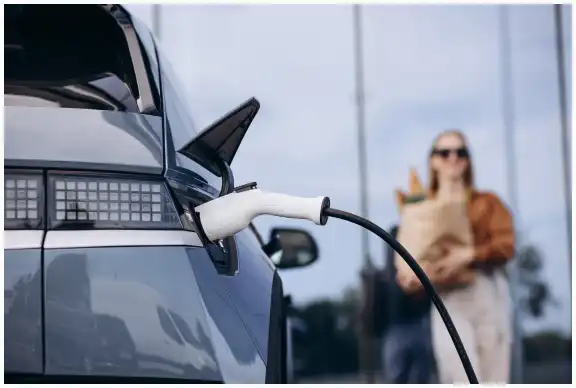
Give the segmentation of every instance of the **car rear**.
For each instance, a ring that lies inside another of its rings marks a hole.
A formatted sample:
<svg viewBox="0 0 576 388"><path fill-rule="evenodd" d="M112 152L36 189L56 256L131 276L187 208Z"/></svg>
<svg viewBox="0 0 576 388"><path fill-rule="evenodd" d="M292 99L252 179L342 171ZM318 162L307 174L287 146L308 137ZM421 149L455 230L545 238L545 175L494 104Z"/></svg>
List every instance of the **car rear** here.
<svg viewBox="0 0 576 388"><path fill-rule="evenodd" d="M127 13L119 6L7 6L5 56L5 166L4 175L5 235L5 377L7 381L152 381L221 382L228 378L258 383L265 367L257 354L246 354L252 366L234 364L230 347L234 343L250 353L253 345L233 305L218 287L218 275L186 212L200 198L166 178L166 138L159 81L152 67L154 56L145 49Z"/></svg>

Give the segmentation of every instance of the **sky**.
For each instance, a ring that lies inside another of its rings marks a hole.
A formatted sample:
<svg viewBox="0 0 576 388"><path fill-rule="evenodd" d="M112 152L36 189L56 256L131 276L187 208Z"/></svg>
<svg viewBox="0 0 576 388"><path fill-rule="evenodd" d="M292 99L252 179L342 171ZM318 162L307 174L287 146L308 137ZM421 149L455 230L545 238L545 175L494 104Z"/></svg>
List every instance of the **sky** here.
<svg viewBox="0 0 576 388"><path fill-rule="evenodd" d="M499 18L502 9L496 6L399 6L369 5L362 6L370 219L386 228L397 222L398 214L393 197L394 189L407 186L409 167L416 167L422 179L426 181L426 154L435 135L446 128L461 128L470 139L478 188L496 192L512 208L522 241L539 247L545 254L544 275L560 305L550 308L543 320L526 322L527 330L548 328L570 331L570 294L566 218L561 157L561 141L552 6L508 6L515 124L511 157L515 160L517 201L511 202L503 117ZM164 5L161 10L160 44L181 80L198 128L203 128L253 95L259 99L261 108L232 164L237 184L256 180L262 189L304 196L330 196L333 207L360 213L353 46L352 7L347 5ZM284 288L298 304L322 297L338 298L346 287L357 286L361 261L360 228L334 219L322 228L300 221L261 217L254 223L265 237L272 226L294 226L306 228L318 241L321 259L311 267L283 272ZM571 8L564 8L566 58L571 58ZM376 264L383 265L383 241L370 237L370 253ZM151 26L151 5L137 5L128 7L145 23ZM571 66L567 59L567 82L571 85Z"/></svg>

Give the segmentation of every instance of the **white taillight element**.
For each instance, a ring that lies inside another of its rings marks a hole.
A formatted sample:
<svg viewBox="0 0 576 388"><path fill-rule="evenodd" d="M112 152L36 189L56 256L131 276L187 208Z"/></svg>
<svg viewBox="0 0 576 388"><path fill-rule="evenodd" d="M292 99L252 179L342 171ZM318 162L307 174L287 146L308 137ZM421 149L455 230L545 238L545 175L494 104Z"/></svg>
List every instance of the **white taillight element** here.
<svg viewBox="0 0 576 388"><path fill-rule="evenodd" d="M113 178L62 176L53 177L54 200L52 201L54 220L58 222L92 221L98 224L121 225L129 225L145 223L180 226L180 222L174 206L164 184L159 182L145 182L127 179L125 180Z"/></svg>
<svg viewBox="0 0 576 388"><path fill-rule="evenodd" d="M215 241L232 235L246 228L253 219L260 215L272 215L289 218L306 219L323 226L327 219L321 214L325 208L329 206L329 201L328 197L305 198L275 193L266 192L259 189L232 193L203 204L194 209L199 215L203 232L210 241Z"/></svg>
<svg viewBox="0 0 576 388"><path fill-rule="evenodd" d="M5 206L5 220L12 221L22 221L39 222L42 217L41 210L41 197L40 193L41 187L41 177L21 175L14 175L6 173L4 180L5 184L5 198L4 202Z"/></svg>

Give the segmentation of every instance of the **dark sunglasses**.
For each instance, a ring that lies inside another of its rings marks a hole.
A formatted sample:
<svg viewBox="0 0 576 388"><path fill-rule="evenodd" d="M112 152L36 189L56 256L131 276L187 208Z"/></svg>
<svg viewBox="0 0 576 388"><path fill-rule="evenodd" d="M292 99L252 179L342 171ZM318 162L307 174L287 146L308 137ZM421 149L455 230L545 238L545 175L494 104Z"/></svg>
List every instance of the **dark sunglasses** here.
<svg viewBox="0 0 576 388"><path fill-rule="evenodd" d="M462 148L454 149L433 149L432 154L432 155L436 155L446 159L453 153L458 157L458 158L463 159L469 158L469 153L467 149L468 148L463 147Z"/></svg>

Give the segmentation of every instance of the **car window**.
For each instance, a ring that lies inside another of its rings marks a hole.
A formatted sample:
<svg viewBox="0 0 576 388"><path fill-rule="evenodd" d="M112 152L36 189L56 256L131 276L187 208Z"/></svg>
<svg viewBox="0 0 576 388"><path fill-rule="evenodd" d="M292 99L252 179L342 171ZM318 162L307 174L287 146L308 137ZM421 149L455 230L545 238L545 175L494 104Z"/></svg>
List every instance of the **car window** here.
<svg viewBox="0 0 576 388"><path fill-rule="evenodd" d="M136 31L144 48L144 53L147 57L149 64L149 69L152 73L156 88L159 88L160 80L158 61L157 60L155 43L150 31L137 17L132 16L132 21L134 28Z"/></svg>
<svg viewBox="0 0 576 388"><path fill-rule="evenodd" d="M157 106L161 106L159 95L160 85L160 72L156 52L156 47L153 36L148 28L136 17L132 16L132 23L139 37L145 58L148 72L152 74L152 81L154 88L156 103Z"/></svg>
<svg viewBox="0 0 576 388"><path fill-rule="evenodd" d="M171 132L176 150L180 148L191 140L198 134L198 130L194 122L190 113L192 106L187 100L185 91L182 87L178 77L174 71L172 65L163 52L158 49L158 56L160 60L162 77L162 87L165 94L166 112L169 119L176 120L178 125L173 125Z"/></svg>
<svg viewBox="0 0 576 388"><path fill-rule="evenodd" d="M60 6L50 7L35 5L22 7L6 21L5 30L7 37L4 44L5 64L5 105L11 106L44 107L54 107L138 112L137 98L139 94L135 71L125 36L115 20L100 7L90 6L74 8L74 17L69 17Z"/></svg>

